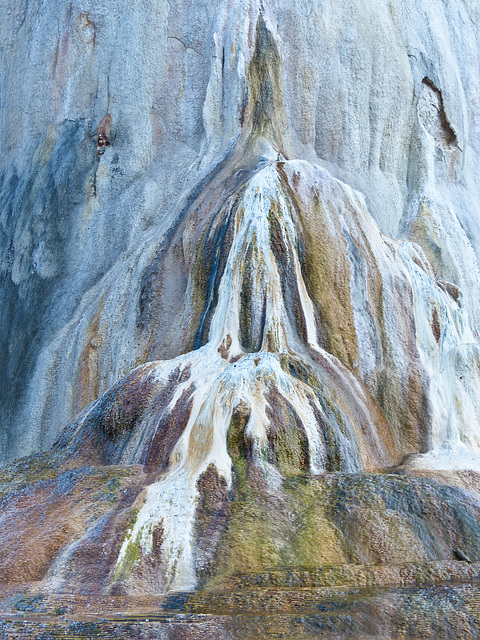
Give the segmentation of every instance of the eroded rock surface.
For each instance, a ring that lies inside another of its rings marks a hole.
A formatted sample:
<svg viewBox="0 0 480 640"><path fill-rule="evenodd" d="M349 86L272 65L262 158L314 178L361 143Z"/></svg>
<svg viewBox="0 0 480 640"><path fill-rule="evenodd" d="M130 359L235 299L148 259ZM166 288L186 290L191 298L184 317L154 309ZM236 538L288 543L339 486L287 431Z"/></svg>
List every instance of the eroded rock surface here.
<svg viewBox="0 0 480 640"><path fill-rule="evenodd" d="M380 7L369 3L271 2L129 4L29 2L13 5L4 0L6 19L2 26L3 96L0 234L2 289L2 459L31 455L3 468L1 563L8 584L36 583L44 592L128 595L220 586L232 572L299 566L440 563L445 581L457 575L448 562L479 562L480 378L479 210L478 5L466 2L399 2Z"/></svg>

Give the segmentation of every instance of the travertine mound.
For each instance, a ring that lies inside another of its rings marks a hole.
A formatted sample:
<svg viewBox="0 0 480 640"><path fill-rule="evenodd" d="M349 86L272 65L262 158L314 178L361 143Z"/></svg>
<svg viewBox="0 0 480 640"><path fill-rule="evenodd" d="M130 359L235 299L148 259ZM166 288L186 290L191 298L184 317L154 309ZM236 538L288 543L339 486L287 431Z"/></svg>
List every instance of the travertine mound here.
<svg viewBox="0 0 480 640"><path fill-rule="evenodd" d="M32 584L49 593L159 594L178 589L219 588L232 573L296 567L395 565L433 562L445 581L459 576L453 562L479 562L480 381L479 206L478 6L468 2L399 2L379 7L369 3L269 2L138 4L32 2L4 3L6 19L1 28L4 81L0 230L2 297L2 460L28 456L3 467L0 560L5 584ZM392 569L390 584L398 580L405 574Z"/></svg>
<svg viewBox="0 0 480 640"><path fill-rule="evenodd" d="M420 244L436 275L469 313L473 334L478 339L480 225L478 95L480 76L478 60L479 4L470 1L406 0L385 4L345 1L333 5L315 0L299 3L255 1L213 4L208 1L142 4L136 2L1 0L2 118L0 122L0 306L1 416L0 458L9 459L48 447L71 419L135 366L153 360L170 359L194 349L206 286L196 282L198 297L192 304L187 274L212 213L266 160L275 161L278 155L313 162L363 194L382 234ZM353 338L351 319L340 313L338 327L331 326L329 351L345 356L348 367L355 362L355 343L372 340L372 328ZM318 282L305 283L323 324L336 318L338 308L328 308ZM190 239L181 246L171 241L190 226ZM392 400L388 421L405 419ZM403 352L389 354L395 368L402 365ZM360 272L351 295L364 288ZM373 348L370 366L379 362ZM381 363L388 381L388 362ZM311 232L317 245L319 228Z"/></svg>

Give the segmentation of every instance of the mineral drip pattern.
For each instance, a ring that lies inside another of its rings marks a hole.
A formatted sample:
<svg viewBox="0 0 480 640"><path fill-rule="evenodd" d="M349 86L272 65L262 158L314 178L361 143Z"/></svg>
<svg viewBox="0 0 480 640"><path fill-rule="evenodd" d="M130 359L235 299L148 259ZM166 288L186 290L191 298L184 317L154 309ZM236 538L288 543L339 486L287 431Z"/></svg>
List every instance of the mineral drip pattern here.
<svg viewBox="0 0 480 640"><path fill-rule="evenodd" d="M406 460L412 466L428 466L430 460L443 459L442 465L477 467L479 410L474 398L480 393L480 355L458 292L447 283L438 283L420 246L383 237L366 208L363 197L315 165L307 162L278 160L266 163L229 196L212 221L211 233L217 233L214 259L206 261L200 252L189 276L189 289L194 291L199 273L208 283L208 292L198 328L195 349L172 360L150 362L135 369L86 410L60 437L56 449L78 452L89 448L107 464L143 465L155 476L144 492L120 548L111 582L129 586L129 576L146 557L159 557L157 590L193 589L197 584L197 519L202 481L213 473L226 496L233 496L246 464L250 479L257 477L273 493L281 494L286 477L336 472L353 473L389 468ZM405 406L400 418L390 398L395 394ZM211 271L202 274L208 262Z"/></svg>

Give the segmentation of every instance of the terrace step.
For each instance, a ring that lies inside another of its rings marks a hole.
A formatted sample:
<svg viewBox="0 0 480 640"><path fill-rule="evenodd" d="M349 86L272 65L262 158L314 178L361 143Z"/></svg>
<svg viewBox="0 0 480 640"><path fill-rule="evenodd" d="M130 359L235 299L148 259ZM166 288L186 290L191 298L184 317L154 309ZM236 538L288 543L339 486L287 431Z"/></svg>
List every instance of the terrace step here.
<svg viewBox="0 0 480 640"><path fill-rule="evenodd" d="M431 563L411 565L340 565L325 567L286 567L231 576L214 591L175 592L157 596L104 596L66 594L4 593L0 606L0 636L1 640L37 640L103 638L137 640L198 640L242 640L280 638L284 640L334 640L391 640L427 638L438 639L440 627L445 640L461 637L467 640L475 638L480 624L480 563L470 564L461 562Z"/></svg>

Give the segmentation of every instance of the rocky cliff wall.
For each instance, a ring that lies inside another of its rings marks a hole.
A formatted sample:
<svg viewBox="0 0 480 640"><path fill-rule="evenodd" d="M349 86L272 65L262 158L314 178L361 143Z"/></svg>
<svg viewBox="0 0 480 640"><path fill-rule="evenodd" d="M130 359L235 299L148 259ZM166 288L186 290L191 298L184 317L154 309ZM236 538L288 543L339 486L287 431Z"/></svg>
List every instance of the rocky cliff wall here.
<svg viewBox="0 0 480 640"><path fill-rule="evenodd" d="M467 553L477 560L480 423L479 267L478 118L478 4L436 2L376 4L257 2L136 5L36 2L4 7L7 19L2 26L2 176L1 180L2 358L2 459L31 456L4 468L3 570L11 582L40 580L46 590L150 594L211 584L242 565L398 562L401 555L439 563ZM39 561L27 574L18 558L37 556ZM30 523L29 504L50 516ZM342 495L352 507L342 512ZM12 533L23 541L12 546Z"/></svg>
<svg viewBox="0 0 480 640"><path fill-rule="evenodd" d="M17 2L4 1L1 31L2 80L1 161L1 346L2 458L7 459L49 446L66 422L134 366L149 360L171 358L192 349L200 309L185 304L188 270L202 217L221 204L262 161L282 156L314 162L362 193L382 233L420 243L437 277L456 285L474 336L478 336L478 184L479 122L478 5L474 2L331 3L307 2L293 6L288 2L170 3ZM188 247L171 251L171 239L190 216L193 238Z"/></svg>

